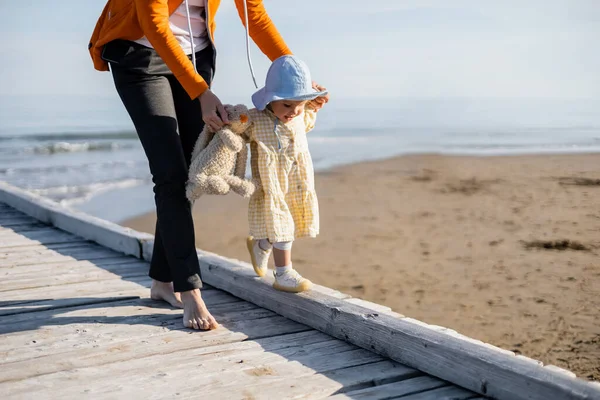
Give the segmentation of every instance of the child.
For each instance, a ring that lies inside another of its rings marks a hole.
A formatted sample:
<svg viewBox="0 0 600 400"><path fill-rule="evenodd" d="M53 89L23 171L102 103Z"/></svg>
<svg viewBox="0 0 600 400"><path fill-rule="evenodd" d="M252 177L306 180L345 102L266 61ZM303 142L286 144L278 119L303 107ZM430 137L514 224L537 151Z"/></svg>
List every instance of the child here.
<svg viewBox="0 0 600 400"><path fill-rule="evenodd" d="M256 108L249 111L253 125L249 130L252 177L261 184L249 201L249 215L250 236L246 239L255 272L261 277L266 274L269 257L272 251L276 270L274 288L289 292L300 292L310 289L311 283L292 268L291 251L293 240L302 237L316 237L319 231L318 205L314 184L314 172L306 135L314 127L317 110L326 100L317 98L328 95L324 88L317 86L318 92L313 89L309 70L305 63L293 56L284 56L275 60L268 70L265 87L253 94L252 101Z"/></svg>

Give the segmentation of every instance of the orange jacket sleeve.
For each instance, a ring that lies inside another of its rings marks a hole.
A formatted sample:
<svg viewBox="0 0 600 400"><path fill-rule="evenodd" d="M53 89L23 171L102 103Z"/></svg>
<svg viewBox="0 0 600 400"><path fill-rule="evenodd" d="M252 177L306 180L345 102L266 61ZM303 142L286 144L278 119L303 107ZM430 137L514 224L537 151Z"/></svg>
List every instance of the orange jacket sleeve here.
<svg viewBox="0 0 600 400"><path fill-rule="evenodd" d="M281 56L293 54L287 46L274 24L267 13L262 0L241 0L235 0L236 7L243 24L245 25L244 5L244 1L248 2L247 3L249 34L253 40L264 54L272 61Z"/></svg>
<svg viewBox="0 0 600 400"><path fill-rule="evenodd" d="M164 61L192 99L196 98L208 89L208 85L205 81L194 69L193 65L175 38L169 26L169 9L167 0L135 0L135 4L137 12L139 24L144 34L157 52Z"/></svg>

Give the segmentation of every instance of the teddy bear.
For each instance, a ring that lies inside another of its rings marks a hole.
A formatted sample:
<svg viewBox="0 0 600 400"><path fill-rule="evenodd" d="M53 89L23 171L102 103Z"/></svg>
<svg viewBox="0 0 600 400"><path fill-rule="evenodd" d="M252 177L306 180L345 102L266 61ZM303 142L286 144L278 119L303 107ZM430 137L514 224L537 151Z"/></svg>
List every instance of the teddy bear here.
<svg viewBox="0 0 600 400"><path fill-rule="evenodd" d="M248 138L245 133L250 124L247 107L241 104L236 105L224 105L230 123L215 133L206 125L202 131L193 149L186 188L186 196L191 203L204 194L225 195L231 190L246 198L251 196L256 188L255 182L245 179L245 174L248 156L248 150L246 145Z"/></svg>

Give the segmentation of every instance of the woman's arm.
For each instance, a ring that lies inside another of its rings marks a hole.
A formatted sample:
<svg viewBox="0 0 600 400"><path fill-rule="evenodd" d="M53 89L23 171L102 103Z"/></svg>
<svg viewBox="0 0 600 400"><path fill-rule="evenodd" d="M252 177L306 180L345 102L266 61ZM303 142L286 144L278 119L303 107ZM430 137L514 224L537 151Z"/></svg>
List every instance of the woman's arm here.
<svg viewBox="0 0 600 400"><path fill-rule="evenodd" d="M266 11L262 0L235 0L236 7L243 24L245 25L244 5L244 1L247 1L248 21L248 28L250 36L264 54L272 61L284 55L289 55L293 53L289 49L272 21Z"/></svg>

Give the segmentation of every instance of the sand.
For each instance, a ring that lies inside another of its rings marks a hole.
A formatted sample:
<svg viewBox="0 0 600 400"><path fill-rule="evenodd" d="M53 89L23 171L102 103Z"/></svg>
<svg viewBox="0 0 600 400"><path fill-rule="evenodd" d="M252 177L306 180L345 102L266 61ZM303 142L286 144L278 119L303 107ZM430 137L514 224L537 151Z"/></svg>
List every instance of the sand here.
<svg viewBox="0 0 600 400"><path fill-rule="evenodd" d="M344 166L316 176L321 213L321 235L316 239L302 239L294 243L293 258L295 268L311 280L361 298L389 306L395 311L429 323L449 327L469 336L571 370L583 378L600 381L600 170L600 154L552 155L476 157L427 155L403 156L387 160ZM244 242L247 230L246 200L232 195L223 197L204 197L196 203L194 211L198 247L230 257L248 260ZM156 216L152 213L124 222L126 226L152 233Z"/></svg>

